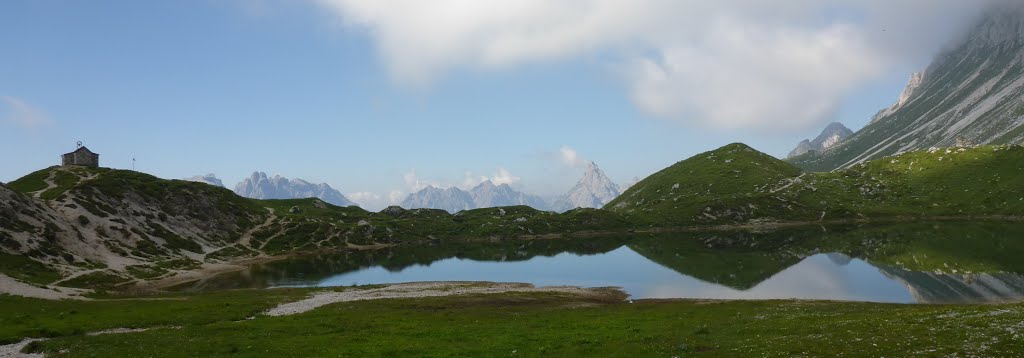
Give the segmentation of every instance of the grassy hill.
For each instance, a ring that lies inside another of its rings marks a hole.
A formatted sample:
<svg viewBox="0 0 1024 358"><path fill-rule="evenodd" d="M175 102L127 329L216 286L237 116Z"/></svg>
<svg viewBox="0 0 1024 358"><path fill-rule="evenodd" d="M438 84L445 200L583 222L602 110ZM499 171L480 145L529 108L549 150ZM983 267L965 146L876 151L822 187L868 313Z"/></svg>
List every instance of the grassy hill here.
<svg viewBox="0 0 1024 358"><path fill-rule="evenodd" d="M770 221L813 221L902 217L1004 215L1017 216L1024 212L1024 148L1017 146L985 146L969 148L954 148L908 153L861 164L845 170L826 173L803 173L796 167L739 144L732 144L677 163L636 184L606 206L607 210L622 213L627 219L650 226L676 226L737 224Z"/></svg>
<svg viewBox="0 0 1024 358"><path fill-rule="evenodd" d="M166 180L138 172L103 168L51 167L29 174L0 189L0 251L0 273L28 282L87 288L122 288L140 280L166 278L205 266L245 259L300 252L335 251L340 249L375 248L404 244L428 244L450 239L472 239L490 241L513 237L541 235L569 235L594 230L625 230L629 224L616 213L592 209L579 209L560 214L541 211L524 206L470 210L452 215L442 210L389 208L375 214L357 207L336 207L318 199L260 200L244 198L224 188L180 180Z"/></svg>

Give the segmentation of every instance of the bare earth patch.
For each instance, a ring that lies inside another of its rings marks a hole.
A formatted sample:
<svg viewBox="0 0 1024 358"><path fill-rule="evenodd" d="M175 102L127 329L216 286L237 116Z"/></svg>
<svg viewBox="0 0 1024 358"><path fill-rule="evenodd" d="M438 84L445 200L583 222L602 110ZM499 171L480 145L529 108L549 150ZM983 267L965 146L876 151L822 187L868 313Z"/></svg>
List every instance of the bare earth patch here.
<svg viewBox="0 0 1024 358"><path fill-rule="evenodd" d="M603 297L622 295L623 299L626 295L616 288L584 288L569 286L536 287L532 284L522 283L462 282L416 282L390 285L380 288L358 290L354 289L340 292L325 292L317 293L308 299L282 304L263 313L269 316L282 316L303 313L330 304L341 302L398 298L438 297L447 296L479 294L489 294L515 292L548 293L564 293L582 296Z"/></svg>
<svg viewBox="0 0 1024 358"><path fill-rule="evenodd" d="M49 288L43 288L21 282L3 274L0 274L0 294L8 294L20 296L53 300L68 299L85 299L77 295L83 294L85 290L70 288L57 287ZM0 357L4 357L1 353Z"/></svg>

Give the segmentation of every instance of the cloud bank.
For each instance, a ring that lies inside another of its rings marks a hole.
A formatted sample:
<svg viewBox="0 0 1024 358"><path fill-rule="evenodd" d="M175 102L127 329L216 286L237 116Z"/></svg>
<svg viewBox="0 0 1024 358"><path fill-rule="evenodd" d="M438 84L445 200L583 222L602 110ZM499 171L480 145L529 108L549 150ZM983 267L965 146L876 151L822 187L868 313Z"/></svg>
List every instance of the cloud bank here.
<svg viewBox="0 0 1024 358"><path fill-rule="evenodd" d="M630 1L612 0L317 0L348 27L366 31L396 82L405 86L426 86L452 70L501 70L528 63L548 62L584 57L601 59L621 77L626 92L638 109L653 116L687 121L717 128L806 128L828 119L845 95L897 66L920 65L994 0L634 0Z"/></svg>

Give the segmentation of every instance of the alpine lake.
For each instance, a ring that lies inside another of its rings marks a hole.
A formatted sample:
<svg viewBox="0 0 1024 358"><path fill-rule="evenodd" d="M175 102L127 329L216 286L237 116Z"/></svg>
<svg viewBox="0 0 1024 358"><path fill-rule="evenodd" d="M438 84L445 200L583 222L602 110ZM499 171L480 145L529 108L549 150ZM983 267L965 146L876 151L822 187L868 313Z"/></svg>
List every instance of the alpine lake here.
<svg viewBox="0 0 1024 358"><path fill-rule="evenodd" d="M541 286L621 287L633 299L675 298L694 299L795 299L903 303L933 303L964 304L1024 301L1024 223L948 221L892 224L809 226L763 231L685 232L536 240L439 240L427 245L407 245L390 248L293 257L254 266L173 287L179 291L207 291L242 288L305 287L328 287L427 281L468 281L523 282Z"/></svg>

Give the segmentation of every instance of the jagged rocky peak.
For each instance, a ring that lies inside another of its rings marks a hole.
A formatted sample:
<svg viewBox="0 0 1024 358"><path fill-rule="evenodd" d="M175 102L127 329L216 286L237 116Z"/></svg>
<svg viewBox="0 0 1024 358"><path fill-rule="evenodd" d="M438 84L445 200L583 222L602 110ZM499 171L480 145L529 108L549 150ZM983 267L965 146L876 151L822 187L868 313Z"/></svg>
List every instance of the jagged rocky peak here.
<svg viewBox="0 0 1024 358"><path fill-rule="evenodd" d="M609 179L601 169L592 161L587 163L587 166L582 177L572 189L566 194L557 200L553 207L557 211L565 211L577 208L600 208L617 197L621 191L620 187Z"/></svg>
<svg viewBox="0 0 1024 358"><path fill-rule="evenodd" d="M329 185L324 183L314 184L301 179L290 179L277 175L269 178L265 172L254 172L250 177L237 185L234 190L240 196L258 199L285 199L318 198L328 203L338 206L351 206L355 204Z"/></svg>
<svg viewBox="0 0 1024 358"><path fill-rule="evenodd" d="M788 158L792 158L812 151L820 153L825 151L835 146L853 134L853 131L842 124L837 122L833 122L826 127L819 136L812 140L804 140L799 143L796 148L789 153Z"/></svg>
<svg viewBox="0 0 1024 358"><path fill-rule="evenodd" d="M189 181L203 183L215 186L221 187L225 187L222 181L213 174L208 174L204 175L199 175L183 179Z"/></svg>

